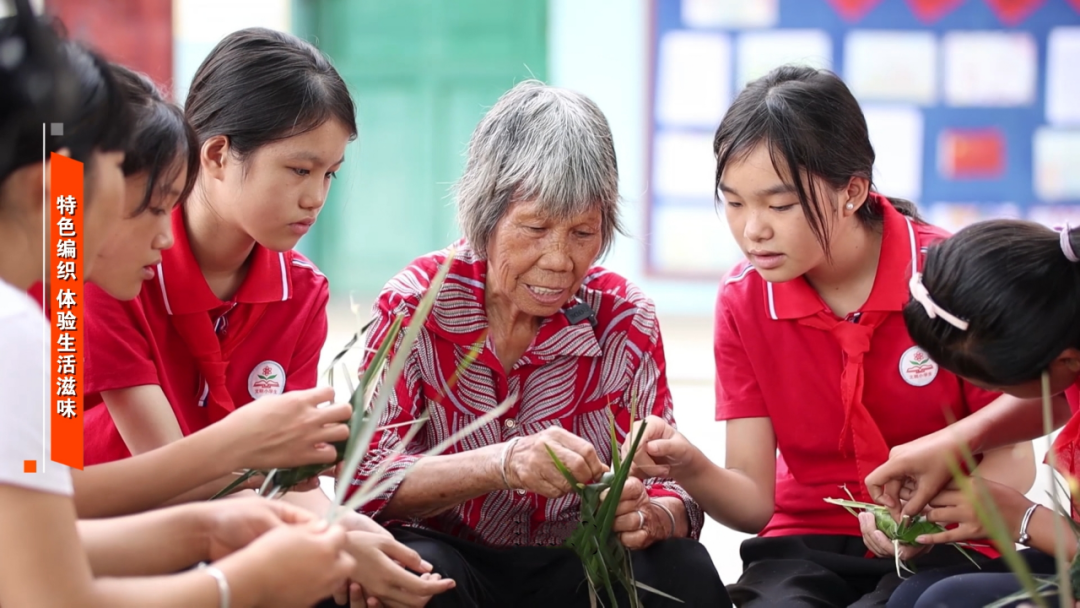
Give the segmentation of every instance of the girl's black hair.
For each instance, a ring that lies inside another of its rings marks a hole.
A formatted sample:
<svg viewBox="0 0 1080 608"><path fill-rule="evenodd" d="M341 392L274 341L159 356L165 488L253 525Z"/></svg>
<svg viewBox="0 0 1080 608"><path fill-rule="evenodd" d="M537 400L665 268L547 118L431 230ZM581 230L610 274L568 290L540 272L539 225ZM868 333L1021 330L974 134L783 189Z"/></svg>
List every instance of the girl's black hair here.
<svg viewBox="0 0 1080 608"><path fill-rule="evenodd" d="M167 186L175 179L179 171L186 170L186 177L179 201L185 200L195 184L199 167L199 149L197 136L178 107L164 99L159 90L147 76L113 63L111 70L135 117L135 125L128 145L122 169L125 177L145 173L148 177L143 199L132 215L138 215L148 208L157 189Z"/></svg>
<svg viewBox="0 0 1080 608"><path fill-rule="evenodd" d="M229 34L217 45L196 72L185 105L186 116L198 135L200 145L210 138L219 135L227 135L232 150L242 159L261 146L315 129L331 118L338 120L354 139L357 133L354 103L344 82L325 56L312 45L292 35L263 28L248 28Z"/></svg>
<svg viewBox="0 0 1080 608"><path fill-rule="evenodd" d="M109 72L106 61L93 51L74 42L62 40L54 28L33 14L26 0L16 0L17 15L0 20L0 46L4 51L0 57L0 135L0 183L21 167L42 161L43 122L46 126L44 146L47 153L67 147L70 151L70 157L83 163L86 170L90 170L93 151L111 152L124 150L133 119L123 96ZM53 135L52 123L61 123L62 135Z"/></svg>
<svg viewBox="0 0 1080 608"><path fill-rule="evenodd" d="M831 211L817 190L814 181L800 179L805 173L820 178L835 189L845 188L853 177L866 178L872 184L872 169L875 157L864 116L857 101L843 81L835 73L803 66L783 66L750 83L741 91L727 111L715 134L713 149L717 159L715 186L718 198L722 174L729 163L743 160L760 144L767 144L776 173L791 180L801 207L815 237L828 255L829 249L827 234ZM883 217L882 210L872 197L858 209L858 217L868 226L877 226ZM919 221L915 205L903 199L888 198L892 205L903 214Z"/></svg>
<svg viewBox="0 0 1080 608"><path fill-rule="evenodd" d="M92 152L120 152L126 150L130 134L134 125L134 117L124 95L111 73L108 62L99 55L78 43L66 40L61 46L61 51L72 66L78 88L77 110L63 125L63 134L55 138L57 148L69 148L71 158L84 163L84 170L90 172Z"/></svg>
<svg viewBox="0 0 1080 608"><path fill-rule="evenodd" d="M108 71L106 62L99 55L75 42L61 40L54 30L36 17L20 1L19 15L0 21L0 41L12 57L9 62L0 61L0 107L3 111L3 162L0 168L0 182L21 167L42 160L42 123L49 123L45 139L46 152L68 147L72 159L88 164L93 151L123 151L132 118L120 91ZM62 135L53 136L51 123L62 124Z"/></svg>
<svg viewBox="0 0 1080 608"><path fill-rule="evenodd" d="M14 171L33 162L40 162L42 157L42 123L65 123L77 113L80 94L74 69L67 55L62 51L60 38L53 28L33 13L28 0L14 0L15 16L0 19L0 48L4 49L0 67L0 183ZM48 138L46 152L52 152L59 148L56 138Z"/></svg>
<svg viewBox="0 0 1080 608"><path fill-rule="evenodd" d="M904 308L904 318L911 338L947 371L993 386L1010 386L1036 380L1067 347L1080 348L1080 265L1069 261L1061 249L1059 233L1037 223L1015 220L994 220L973 224L929 248L921 280L935 303L943 309L969 323L968 330L960 330L938 317L931 320L921 303L913 300ZM1080 231L1072 230L1068 236L1074 250L1080 252Z"/></svg>

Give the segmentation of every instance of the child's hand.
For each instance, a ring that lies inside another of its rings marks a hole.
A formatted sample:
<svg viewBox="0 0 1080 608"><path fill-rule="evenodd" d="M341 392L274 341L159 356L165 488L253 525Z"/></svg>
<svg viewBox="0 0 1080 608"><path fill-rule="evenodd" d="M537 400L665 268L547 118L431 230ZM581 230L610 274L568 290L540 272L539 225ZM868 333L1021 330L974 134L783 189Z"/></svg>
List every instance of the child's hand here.
<svg viewBox="0 0 1080 608"><path fill-rule="evenodd" d="M622 449L622 457L627 458L630 445L642 424L646 425L646 429L640 441L637 452L633 457L633 462L630 474L643 479L658 477L677 477L680 471L690 463L695 448L684 436L662 418L655 416L649 416L643 420L636 422L627 437Z"/></svg>
<svg viewBox="0 0 1080 608"><path fill-rule="evenodd" d="M989 536L968 498L962 491L950 489L939 493L930 503L931 508L927 513L927 519L947 527L956 523L956 527L940 533L920 536L917 541L924 544L938 544L985 539ZM1008 486L973 476L971 480L975 485L976 496L988 496L996 506L1008 530L1009 537L1014 540L1019 537L1019 529L1024 513L1033 503L1016 490Z"/></svg>
<svg viewBox="0 0 1080 608"><path fill-rule="evenodd" d="M275 528L287 525L308 525L316 521L314 514L291 504L251 497L199 503L190 507L199 513L207 536L208 553L207 558L211 560L220 559L247 546L264 534Z"/></svg>
<svg viewBox="0 0 1080 608"><path fill-rule="evenodd" d="M866 511L859 513L858 517L864 542L868 549L879 557L895 558L898 546L900 560L906 561L928 551L932 547L924 545L916 546L899 543L895 548L893 543L877 526L876 518L873 513Z"/></svg>

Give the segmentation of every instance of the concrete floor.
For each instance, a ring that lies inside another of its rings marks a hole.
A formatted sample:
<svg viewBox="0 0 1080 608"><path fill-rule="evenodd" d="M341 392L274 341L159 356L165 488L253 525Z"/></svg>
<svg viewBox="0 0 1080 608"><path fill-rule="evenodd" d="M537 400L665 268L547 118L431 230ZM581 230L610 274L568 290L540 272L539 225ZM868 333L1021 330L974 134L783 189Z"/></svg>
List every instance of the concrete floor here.
<svg viewBox="0 0 1080 608"><path fill-rule="evenodd" d="M681 431L714 461L720 463L724 462L725 440L724 423L714 421L713 363L712 346L712 318L665 317L661 315L669 382L675 405L675 415ZM704 528L701 539L709 551L724 582L731 583L738 579L742 566L739 556L739 544L747 535L733 531L709 519ZM331 306L329 335L321 369L325 369L330 360L351 337L357 326L355 319L349 312L348 306L339 304ZM1038 478L1028 497L1044 504L1050 504L1046 491L1049 479L1044 467L1040 467ZM1046 450L1045 440L1036 441L1036 462L1041 463ZM355 373L359 355L354 352L345 358L346 366ZM366 318L369 307L366 303L360 309ZM340 396L344 394L345 386L339 383Z"/></svg>

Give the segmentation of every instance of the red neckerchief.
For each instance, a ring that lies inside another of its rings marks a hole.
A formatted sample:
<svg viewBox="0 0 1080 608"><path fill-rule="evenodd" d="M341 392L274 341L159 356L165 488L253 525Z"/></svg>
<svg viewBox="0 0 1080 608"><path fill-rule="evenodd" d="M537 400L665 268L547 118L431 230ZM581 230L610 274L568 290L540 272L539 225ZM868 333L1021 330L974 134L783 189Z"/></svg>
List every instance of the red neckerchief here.
<svg viewBox="0 0 1080 608"><path fill-rule="evenodd" d="M813 316L798 320L800 324L831 332L843 350L844 364L840 380L841 396L844 412L844 422L840 433L839 450L844 456L854 456L859 480L864 479L878 466L888 460L889 448L878 426L863 403L864 383L864 356L869 351L874 330L886 320L890 313L884 312L865 312L860 314L858 323L838 318L830 311L822 311ZM859 491L865 494L865 486L860 484Z"/></svg>
<svg viewBox="0 0 1080 608"><path fill-rule="evenodd" d="M257 326L269 303L283 298L281 291L292 292L287 282L281 287L262 286L266 277L281 272L281 281L288 281L287 270L292 265L293 251L284 252L283 258L257 244L250 257L248 274L236 295L235 301L245 303L228 313L228 329L222 337L215 330L211 314L226 304L216 297L205 282L194 258L183 221L183 208L178 208L172 218L175 246L163 252L161 267L167 281L179 280L179 287L174 288L173 296L177 296L170 309L171 322L194 358L198 369L208 387L207 412L211 423L222 419L236 408L227 387L227 373L231 356ZM200 280L188 279L186 287L184 276L197 274ZM276 268L280 265L284 265L281 271Z"/></svg>
<svg viewBox="0 0 1080 608"><path fill-rule="evenodd" d="M226 383L230 356L257 325L267 306L264 302L242 307L230 314L229 329L223 339L215 332L210 314L206 311L186 314L175 314L171 316L172 323L195 359L197 367L208 385L207 408L210 423L216 422L236 409Z"/></svg>

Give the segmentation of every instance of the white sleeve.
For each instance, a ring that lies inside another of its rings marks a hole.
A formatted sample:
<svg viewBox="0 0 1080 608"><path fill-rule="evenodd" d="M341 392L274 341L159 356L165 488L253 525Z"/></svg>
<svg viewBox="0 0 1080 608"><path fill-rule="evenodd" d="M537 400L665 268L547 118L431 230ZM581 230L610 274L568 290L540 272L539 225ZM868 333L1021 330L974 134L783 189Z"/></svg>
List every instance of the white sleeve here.
<svg viewBox="0 0 1080 608"><path fill-rule="evenodd" d="M44 368L44 354L45 322L39 309L32 302L28 307L13 311L9 305L0 316L0 484L8 484L35 490L66 495L72 495L72 482L68 467L48 460L49 455L45 453L46 442L43 435L45 411L45 383L48 377ZM25 473L24 461L35 461L36 473Z"/></svg>

